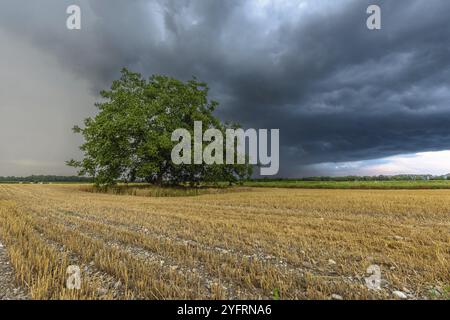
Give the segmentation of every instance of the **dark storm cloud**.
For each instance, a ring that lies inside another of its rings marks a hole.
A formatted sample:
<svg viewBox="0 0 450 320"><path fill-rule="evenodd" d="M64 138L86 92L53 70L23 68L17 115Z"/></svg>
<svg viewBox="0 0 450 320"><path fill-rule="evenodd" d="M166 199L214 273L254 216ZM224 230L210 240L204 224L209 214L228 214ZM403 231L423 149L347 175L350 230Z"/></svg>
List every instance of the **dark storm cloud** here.
<svg viewBox="0 0 450 320"><path fill-rule="evenodd" d="M370 159L410 152L450 149L450 31L448 17L450 2L445 0L363 1L359 0L325 1L205 1L126 1L116 0L76 1L15 1L2 1L0 13L0 28L57 58L61 67L78 77L89 81L92 93L106 87L124 65L145 74L162 73L186 79L194 75L210 84L212 94L221 104L218 114L225 120L241 122L245 127L281 128L281 175L309 174L301 170L305 164ZM82 9L82 31L65 30L65 10L69 4L79 4ZM382 31L369 31L366 27L366 9L369 4L380 4L382 11Z"/></svg>

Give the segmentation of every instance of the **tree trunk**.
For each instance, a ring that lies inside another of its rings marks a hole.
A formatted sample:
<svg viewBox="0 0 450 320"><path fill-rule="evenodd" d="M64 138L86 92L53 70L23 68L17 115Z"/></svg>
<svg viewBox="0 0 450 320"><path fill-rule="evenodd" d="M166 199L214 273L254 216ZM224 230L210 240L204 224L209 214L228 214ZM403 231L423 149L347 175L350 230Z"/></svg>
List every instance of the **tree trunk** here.
<svg viewBox="0 0 450 320"><path fill-rule="evenodd" d="M156 180L156 184L161 187L163 183L162 174L158 173Z"/></svg>

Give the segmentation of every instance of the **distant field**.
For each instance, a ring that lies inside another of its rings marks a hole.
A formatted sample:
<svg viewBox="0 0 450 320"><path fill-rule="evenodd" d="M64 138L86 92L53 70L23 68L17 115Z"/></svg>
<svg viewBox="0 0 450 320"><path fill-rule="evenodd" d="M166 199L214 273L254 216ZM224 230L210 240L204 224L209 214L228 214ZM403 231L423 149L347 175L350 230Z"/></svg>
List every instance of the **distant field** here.
<svg viewBox="0 0 450 320"><path fill-rule="evenodd" d="M243 186L248 187L285 188L320 189L450 189L450 180L426 180L384 181L313 181L291 180L254 180L245 182L244 181ZM228 187L228 183L223 183L219 184L220 188L216 186L205 186L201 188L158 188L146 183L132 183L127 185L120 183L117 187L109 188L108 193L115 194L142 195L146 194L149 196L168 196L197 195L217 192L220 189ZM92 182L49 182L39 183L25 182L21 183L17 182L0 182L0 184L63 184L86 185L86 189L94 190L90 186Z"/></svg>
<svg viewBox="0 0 450 320"><path fill-rule="evenodd" d="M47 182L43 182L35 181L37 182L25 181L21 181L23 182L17 181L0 181L0 184L84 184L82 185L89 184L93 184L92 182L88 182L70 181L57 181Z"/></svg>
<svg viewBox="0 0 450 320"><path fill-rule="evenodd" d="M315 190L270 188L250 188L192 196L166 197L159 195L130 196L87 192L79 185L0 185L0 240L7 250L18 281L34 299L59 299L63 298L86 299L247 299L330 299L334 293L345 299L371 299L394 298L393 290L401 290L411 299L448 299L450 295L450 190ZM381 267L382 289L377 291L369 290L365 284L366 270L371 264ZM65 287L67 277L66 270L69 265L78 265L82 273L82 290L70 290Z"/></svg>
<svg viewBox="0 0 450 320"><path fill-rule="evenodd" d="M404 181L304 181L294 180L270 181L261 180L257 181L251 181L243 183L245 186L254 187L284 188L329 189L450 189L450 180L422 180L410 181L412 180Z"/></svg>

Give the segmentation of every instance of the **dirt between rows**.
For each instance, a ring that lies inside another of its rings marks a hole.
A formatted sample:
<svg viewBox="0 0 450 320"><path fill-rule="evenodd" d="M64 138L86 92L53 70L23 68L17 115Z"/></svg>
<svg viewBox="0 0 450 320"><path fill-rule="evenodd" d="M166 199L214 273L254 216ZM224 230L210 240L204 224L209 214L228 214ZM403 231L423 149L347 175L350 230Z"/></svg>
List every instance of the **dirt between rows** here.
<svg viewBox="0 0 450 320"><path fill-rule="evenodd" d="M18 286L15 280L15 275L14 270L10 263L9 258L5 246L0 241L0 300L28 300L29 296L25 289Z"/></svg>

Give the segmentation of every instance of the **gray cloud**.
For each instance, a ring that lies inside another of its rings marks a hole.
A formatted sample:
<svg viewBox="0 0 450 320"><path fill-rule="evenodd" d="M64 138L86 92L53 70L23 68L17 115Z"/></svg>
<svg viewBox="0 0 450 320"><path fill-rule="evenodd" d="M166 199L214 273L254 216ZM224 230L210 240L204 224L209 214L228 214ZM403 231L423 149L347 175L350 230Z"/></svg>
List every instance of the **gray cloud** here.
<svg viewBox="0 0 450 320"><path fill-rule="evenodd" d="M409 152L450 149L450 86L450 31L447 14L450 10L450 2L443 0L364 1L356 0L328 1L209 1L203 0L181 1L124 1L116 0L76 1L44 0L34 2L17 0L2 2L0 13L0 28L16 48L21 41L33 49L22 54L23 58L31 61L18 77L42 79L57 86L47 96L67 96L66 102L43 106L43 110L58 109L65 121L60 123L54 116L41 117L41 129L57 141L68 141L66 146L55 145L54 152L40 160L51 162L76 153L76 140L60 128L50 128L49 124L75 122L95 111L87 103L98 90L105 88L124 65L145 74L162 73L186 79L194 75L210 84L212 95L222 103L217 113L222 119L240 122L247 127L281 128L281 176L307 174L309 165L316 163L371 159ZM65 29L65 8L74 3L82 6L82 30L74 32ZM377 3L382 7L382 31L369 31L365 26L367 5ZM15 91L16 101L23 113L36 107ZM48 72L38 72L41 57L54 60ZM44 137L38 137L33 145L45 149ZM21 119L17 110L7 122L16 123ZM10 161L24 154L10 149ZM7 143L9 149L18 144L17 137ZM33 136L32 130L23 128L23 135ZM0 57L6 68L6 55L0 52ZM64 81L54 79L66 73ZM1 75L2 86L8 79ZM65 133L58 136L54 130ZM73 96L80 98L75 104Z"/></svg>

